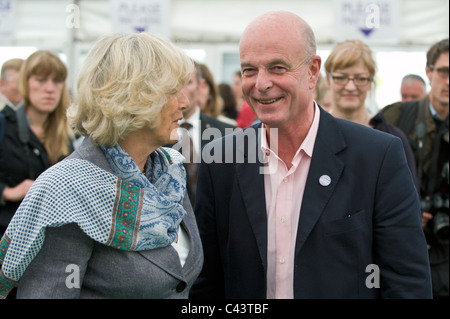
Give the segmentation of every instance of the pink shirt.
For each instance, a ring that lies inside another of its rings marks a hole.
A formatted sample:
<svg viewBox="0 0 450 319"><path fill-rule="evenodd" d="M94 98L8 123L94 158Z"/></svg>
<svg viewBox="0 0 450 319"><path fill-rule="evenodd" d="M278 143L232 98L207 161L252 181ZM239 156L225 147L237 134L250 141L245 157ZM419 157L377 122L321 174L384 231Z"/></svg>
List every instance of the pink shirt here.
<svg viewBox="0 0 450 319"><path fill-rule="evenodd" d="M264 154L264 160L268 166L268 170L273 173L264 175L266 205L268 217L267 287L267 298L274 299L274 298L293 299L294 260L295 244L297 231L303 195L311 160L314 145L318 130L320 114L319 109L315 103L315 113L312 125L305 139L296 153L292 161L292 167L288 170L285 164L274 151L268 148L266 134L261 134L261 147Z"/></svg>

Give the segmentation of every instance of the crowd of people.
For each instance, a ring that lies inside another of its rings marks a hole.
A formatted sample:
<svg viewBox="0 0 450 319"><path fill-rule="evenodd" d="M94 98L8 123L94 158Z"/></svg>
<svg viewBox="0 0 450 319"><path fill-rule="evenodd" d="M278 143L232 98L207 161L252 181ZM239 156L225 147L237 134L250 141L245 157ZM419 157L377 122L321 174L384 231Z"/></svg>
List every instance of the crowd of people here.
<svg viewBox="0 0 450 319"><path fill-rule="evenodd" d="M241 68L228 83L217 83L207 65L194 61L172 42L148 33L107 35L98 40L91 49L80 72L76 93L70 97L66 82L68 69L54 52L39 49L25 60L13 59L3 63L0 80L0 298L227 298L231 299L364 298L449 298L448 186L449 182L449 39L434 43L426 53L425 69L431 89L427 93L425 80L415 74L406 74L401 83L401 99L372 115L365 103L373 87L377 67L369 45L353 38L336 44L325 62L316 52L314 32L300 16L286 11L270 11L254 19L244 30L239 46ZM69 267L78 275L70 277Z"/></svg>

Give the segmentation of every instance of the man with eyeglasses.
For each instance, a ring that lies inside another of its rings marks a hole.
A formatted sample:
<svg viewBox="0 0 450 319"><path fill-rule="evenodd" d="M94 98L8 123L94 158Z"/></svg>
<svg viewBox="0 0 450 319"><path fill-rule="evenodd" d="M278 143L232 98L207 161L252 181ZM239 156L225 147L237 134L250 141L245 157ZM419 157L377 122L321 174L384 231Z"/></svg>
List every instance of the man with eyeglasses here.
<svg viewBox="0 0 450 319"><path fill-rule="evenodd" d="M448 215L449 181L449 52L449 39L445 39L431 46L427 53L426 73L431 85L431 89L428 95L419 101L401 102L387 106L381 111L389 122L401 128L409 138L416 159L423 214L422 219L422 225L428 242L431 268L433 283L434 297L449 297L449 235L448 231L449 223Z"/></svg>

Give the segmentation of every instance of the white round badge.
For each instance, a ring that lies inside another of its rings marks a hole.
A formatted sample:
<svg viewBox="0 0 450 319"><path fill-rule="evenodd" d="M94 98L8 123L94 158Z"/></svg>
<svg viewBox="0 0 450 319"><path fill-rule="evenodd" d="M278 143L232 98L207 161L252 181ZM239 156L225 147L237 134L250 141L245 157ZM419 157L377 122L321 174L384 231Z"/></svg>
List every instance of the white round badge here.
<svg viewBox="0 0 450 319"><path fill-rule="evenodd" d="M330 176L326 175L323 175L319 178L319 182L321 186L329 186L331 184L331 180Z"/></svg>

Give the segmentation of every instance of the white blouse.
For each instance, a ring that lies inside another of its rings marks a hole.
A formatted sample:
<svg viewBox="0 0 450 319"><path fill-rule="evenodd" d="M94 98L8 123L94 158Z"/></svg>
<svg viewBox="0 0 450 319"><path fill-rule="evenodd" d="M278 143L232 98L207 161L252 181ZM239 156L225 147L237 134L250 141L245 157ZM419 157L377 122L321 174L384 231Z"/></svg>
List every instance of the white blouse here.
<svg viewBox="0 0 450 319"><path fill-rule="evenodd" d="M172 246L177 252L179 256L182 268L184 266L185 262L190 250L190 244L189 237L184 228L180 225L178 233L178 240L176 243L175 241L171 244Z"/></svg>

